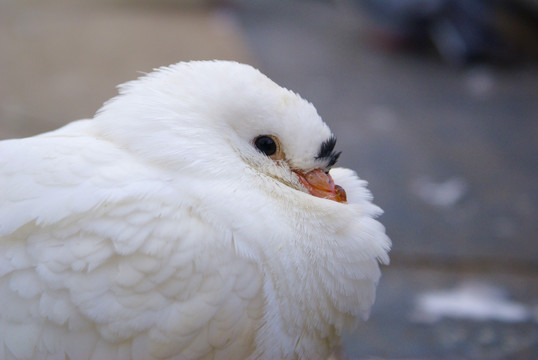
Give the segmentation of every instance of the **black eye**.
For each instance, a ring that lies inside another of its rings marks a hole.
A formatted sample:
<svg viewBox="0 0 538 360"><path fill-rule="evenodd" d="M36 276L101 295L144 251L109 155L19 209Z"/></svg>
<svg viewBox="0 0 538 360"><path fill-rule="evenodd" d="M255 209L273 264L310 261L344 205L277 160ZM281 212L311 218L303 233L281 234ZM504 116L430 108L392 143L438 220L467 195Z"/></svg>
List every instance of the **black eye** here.
<svg viewBox="0 0 538 360"><path fill-rule="evenodd" d="M274 155L277 151L277 145L274 139L270 136L267 135L263 135L258 137L254 140L254 144L258 150L268 156Z"/></svg>

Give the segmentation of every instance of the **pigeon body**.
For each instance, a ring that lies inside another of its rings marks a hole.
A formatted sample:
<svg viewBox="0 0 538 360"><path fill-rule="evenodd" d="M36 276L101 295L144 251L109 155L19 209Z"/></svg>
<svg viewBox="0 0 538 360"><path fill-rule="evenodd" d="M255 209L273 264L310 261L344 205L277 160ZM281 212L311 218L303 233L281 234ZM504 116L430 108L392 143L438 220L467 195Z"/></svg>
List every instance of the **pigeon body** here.
<svg viewBox="0 0 538 360"><path fill-rule="evenodd" d="M376 217L380 214L363 182L349 169L331 168L339 155L333 151L335 139L312 105L291 91L281 88L252 67L232 62L217 61L181 63L162 68L120 87L120 94L106 103L93 119L77 121L57 130L29 138L0 141L0 359L95 360L136 359L324 359L338 345L343 332L351 330L359 317L367 317L375 296L375 288L380 275L378 262L387 263L390 242Z"/></svg>

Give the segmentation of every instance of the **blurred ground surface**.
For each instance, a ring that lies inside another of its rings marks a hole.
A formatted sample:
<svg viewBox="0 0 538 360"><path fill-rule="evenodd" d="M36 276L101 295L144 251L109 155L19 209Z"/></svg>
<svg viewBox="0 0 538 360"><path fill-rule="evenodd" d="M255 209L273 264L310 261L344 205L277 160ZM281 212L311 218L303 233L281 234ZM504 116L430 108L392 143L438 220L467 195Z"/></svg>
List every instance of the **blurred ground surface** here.
<svg viewBox="0 0 538 360"><path fill-rule="evenodd" d="M344 353L348 359L534 359L538 357L538 166L538 70L534 65L504 70L486 67L451 69L434 56L388 53L369 37L365 16L341 1L336 4L313 1L229 1L227 5L213 6L197 1L30 1L0 0L0 138L27 136L53 129L72 120L92 116L101 103L115 94L115 86L155 67L189 59L232 59L253 64L276 81L313 102L339 139L337 147L344 151L339 164L356 169L361 177L369 181L377 203L385 210L382 220L394 242L391 267L385 267L371 319L345 340Z"/></svg>

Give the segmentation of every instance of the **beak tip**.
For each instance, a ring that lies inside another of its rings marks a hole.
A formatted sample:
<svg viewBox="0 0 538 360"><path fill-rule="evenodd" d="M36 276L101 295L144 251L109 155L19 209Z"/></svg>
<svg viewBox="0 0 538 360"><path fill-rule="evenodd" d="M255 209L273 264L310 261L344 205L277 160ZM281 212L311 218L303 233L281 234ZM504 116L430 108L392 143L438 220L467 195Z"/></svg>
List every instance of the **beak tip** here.
<svg viewBox="0 0 538 360"><path fill-rule="evenodd" d="M347 203L347 195L345 191L341 186L337 185L335 185L335 191L336 199L334 199L338 202L345 203Z"/></svg>

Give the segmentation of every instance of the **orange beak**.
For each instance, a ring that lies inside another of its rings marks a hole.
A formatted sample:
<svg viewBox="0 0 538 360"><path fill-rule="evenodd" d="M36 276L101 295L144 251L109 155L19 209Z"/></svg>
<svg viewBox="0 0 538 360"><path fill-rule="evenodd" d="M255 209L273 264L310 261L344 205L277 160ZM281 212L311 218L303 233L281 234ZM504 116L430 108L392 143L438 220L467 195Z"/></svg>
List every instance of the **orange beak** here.
<svg viewBox="0 0 538 360"><path fill-rule="evenodd" d="M298 176L301 183L308 191L311 195L343 203L347 201L345 190L338 185L335 185L331 176L320 169L315 169L305 174L295 171Z"/></svg>

